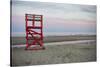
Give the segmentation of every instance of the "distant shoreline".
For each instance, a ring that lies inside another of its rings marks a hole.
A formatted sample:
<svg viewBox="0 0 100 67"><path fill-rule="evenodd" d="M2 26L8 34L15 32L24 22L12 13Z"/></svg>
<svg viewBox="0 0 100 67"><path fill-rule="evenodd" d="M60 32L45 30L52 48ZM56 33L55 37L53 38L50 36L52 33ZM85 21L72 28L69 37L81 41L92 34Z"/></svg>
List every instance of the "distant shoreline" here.
<svg viewBox="0 0 100 67"><path fill-rule="evenodd" d="M50 36L67 36L80 35L96 35L96 33L65 33L67 32L60 33L56 33L52 32L54 33L43 33L44 38L45 37ZM21 37L21 36L25 37L26 35L25 31L24 33L11 33L11 36L14 37Z"/></svg>
<svg viewBox="0 0 100 67"><path fill-rule="evenodd" d="M44 43L54 42L57 42L70 41L83 40L96 40L96 35L73 35L67 36L69 35L65 36L48 36L44 37L44 41L43 39ZM15 45L18 44L25 44L26 42L26 38L22 36L20 37L11 37L11 44Z"/></svg>

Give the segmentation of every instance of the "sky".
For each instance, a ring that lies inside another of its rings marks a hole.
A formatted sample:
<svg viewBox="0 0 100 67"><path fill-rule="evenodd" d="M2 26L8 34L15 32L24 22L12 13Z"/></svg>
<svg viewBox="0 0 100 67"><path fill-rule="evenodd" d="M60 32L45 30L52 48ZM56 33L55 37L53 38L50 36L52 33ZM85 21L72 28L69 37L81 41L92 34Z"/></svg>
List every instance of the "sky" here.
<svg viewBox="0 0 100 67"><path fill-rule="evenodd" d="M42 2L26 1L18 1L12 0L12 16L11 14L12 18L12 24L11 22L12 30L12 34L15 36L24 35L25 33L25 15L26 13L33 14L39 14L43 15L43 32L46 36L46 34L51 34L55 35L60 33L64 33L68 34L66 33L73 34L79 33L92 34L96 34L96 6L94 5L86 5L72 4L62 3L58 3Z"/></svg>

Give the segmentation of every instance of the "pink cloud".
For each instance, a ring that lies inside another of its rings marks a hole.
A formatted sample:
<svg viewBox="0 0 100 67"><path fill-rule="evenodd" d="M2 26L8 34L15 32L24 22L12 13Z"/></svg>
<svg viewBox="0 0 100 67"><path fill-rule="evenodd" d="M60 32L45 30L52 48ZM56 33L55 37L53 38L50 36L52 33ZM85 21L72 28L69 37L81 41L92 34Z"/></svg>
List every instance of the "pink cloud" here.
<svg viewBox="0 0 100 67"><path fill-rule="evenodd" d="M59 18L47 18L45 21L45 25L50 27L50 26L54 27L58 26L69 27L80 27L87 28L92 27L96 27L96 21L94 20L81 20L83 19L77 20L70 20Z"/></svg>

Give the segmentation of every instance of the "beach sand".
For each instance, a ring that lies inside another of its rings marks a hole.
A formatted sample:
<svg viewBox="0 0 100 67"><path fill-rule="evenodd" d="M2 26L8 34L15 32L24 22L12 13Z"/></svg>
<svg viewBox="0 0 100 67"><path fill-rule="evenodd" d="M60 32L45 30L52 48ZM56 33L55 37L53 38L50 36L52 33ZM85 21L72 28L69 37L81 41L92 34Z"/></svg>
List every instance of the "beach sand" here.
<svg viewBox="0 0 100 67"><path fill-rule="evenodd" d="M44 50L30 50L32 51L28 50L29 51L23 50L26 48L12 48L12 59L11 57L12 65L15 66L24 66L33 65L37 65L52 64L66 63L70 63L83 62L87 62L96 61L96 42L91 42L93 43L87 43L71 44L62 44L61 42L61 45L57 45L49 46L51 45L46 46L46 49Z"/></svg>

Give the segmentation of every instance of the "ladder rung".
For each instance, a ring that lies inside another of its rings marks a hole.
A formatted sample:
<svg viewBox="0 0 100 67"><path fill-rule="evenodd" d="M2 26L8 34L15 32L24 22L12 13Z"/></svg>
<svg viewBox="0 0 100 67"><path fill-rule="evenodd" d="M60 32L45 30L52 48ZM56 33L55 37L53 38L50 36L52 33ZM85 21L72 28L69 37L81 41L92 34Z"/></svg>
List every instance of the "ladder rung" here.
<svg viewBox="0 0 100 67"><path fill-rule="evenodd" d="M27 38L30 40L34 40L34 38L30 37Z"/></svg>
<svg viewBox="0 0 100 67"><path fill-rule="evenodd" d="M41 21L41 19L26 19L29 21Z"/></svg>
<svg viewBox="0 0 100 67"><path fill-rule="evenodd" d="M43 15L31 14L25 14L28 16L41 16Z"/></svg>
<svg viewBox="0 0 100 67"><path fill-rule="evenodd" d="M42 27L38 27L34 26L36 27L30 26L26 27L28 28L32 28L37 29L42 29Z"/></svg>
<svg viewBox="0 0 100 67"><path fill-rule="evenodd" d="M33 21L42 21L37 19L36 19Z"/></svg>
<svg viewBox="0 0 100 67"><path fill-rule="evenodd" d="M34 34L38 34L40 35L42 34L35 31L31 30L28 30Z"/></svg>
<svg viewBox="0 0 100 67"><path fill-rule="evenodd" d="M41 35L41 33L40 33L32 33L30 34Z"/></svg>

